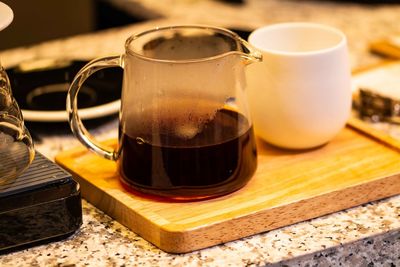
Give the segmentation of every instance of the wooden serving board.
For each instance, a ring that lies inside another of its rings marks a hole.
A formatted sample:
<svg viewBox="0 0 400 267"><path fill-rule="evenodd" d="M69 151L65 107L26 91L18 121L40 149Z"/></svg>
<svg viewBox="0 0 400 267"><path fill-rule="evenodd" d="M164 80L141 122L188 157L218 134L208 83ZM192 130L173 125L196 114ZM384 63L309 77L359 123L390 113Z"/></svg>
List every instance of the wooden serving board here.
<svg viewBox="0 0 400 267"><path fill-rule="evenodd" d="M316 149L296 152L275 148L258 139L258 168L252 180L242 189L229 195L214 199L196 202L174 203L159 202L128 193L120 184L115 162L101 158L81 147L59 154L56 158L56 162L74 174L76 180L80 183L83 197L112 217L160 248L168 252L179 253L192 251L284 226L400 193L400 153L397 147L370 137L359 131L346 127L328 144ZM115 140L109 143L115 145Z"/></svg>

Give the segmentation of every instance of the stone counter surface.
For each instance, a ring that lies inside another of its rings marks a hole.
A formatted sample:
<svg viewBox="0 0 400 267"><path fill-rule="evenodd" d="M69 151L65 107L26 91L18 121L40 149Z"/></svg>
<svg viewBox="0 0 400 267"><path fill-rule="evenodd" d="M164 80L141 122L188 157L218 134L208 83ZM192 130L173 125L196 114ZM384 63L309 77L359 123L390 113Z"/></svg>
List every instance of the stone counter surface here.
<svg viewBox="0 0 400 267"><path fill-rule="evenodd" d="M311 220L187 254L170 254L163 252L83 200L83 224L79 231L65 240L44 245L0 256L0 266L184 266L253 266L276 265L305 266L400 266L400 195L366 204ZM157 20L110 30L48 42L30 47L19 48L0 52L2 63L7 67L15 65L24 60L58 57L88 59L100 56L122 53L124 41L130 34L141 31L150 27L183 23L209 23L220 26L251 29L269 23L294 20L311 21L328 24L341 28L348 36L352 67L356 68L380 61L382 59L367 52L369 41L396 33L400 11L400 5L381 6L348 4L343 1L338 2L320 1L248 1L245 6L224 5L220 2L187 0L183 1L167 1L175 13L164 13L159 10L157 16L167 16ZM66 127L53 127L49 124L42 129L35 127L34 132L42 139L36 143L36 148L51 159L60 151L78 144ZM107 121L92 129L92 134L101 140L117 136L117 118ZM210 6L222 6L227 15L226 20L214 9L207 14L200 5ZM130 5L146 10L157 1L131 1ZM240 19L240 25L232 24L232 14L237 14ZM190 8L192 16L180 11ZM247 18L248 23L243 22L243 18Z"/></svg>

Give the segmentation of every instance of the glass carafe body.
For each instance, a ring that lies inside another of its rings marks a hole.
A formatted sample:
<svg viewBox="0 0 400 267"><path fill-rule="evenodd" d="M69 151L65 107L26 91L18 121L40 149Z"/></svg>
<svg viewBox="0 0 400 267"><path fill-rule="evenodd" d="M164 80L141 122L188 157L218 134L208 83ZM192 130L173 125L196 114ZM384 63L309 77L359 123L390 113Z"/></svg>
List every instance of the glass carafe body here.
<svg viewBox="0 0 400 267"><path fill-rule="evenodd" d="M124 55L94 60L81 70L70 87L67 103L70 119L71 128L79 140L92 150L106 158L117 161L122 183L127 187L143 193L176 199L201 199L230 193L244 186L257 168L256 151L252 122L247 104L245 70L246 65L261 60L261 55L233 32L216 27L188 25L152 29L127 38ZM86 77L100 68L118 66L124 69L120 116L118 149L111 151L106 149L91 139L78 117L76 97L78 91Z"/></svg>
<svg viewBox="0 0 400 267"><path fill-rule="evenodd" d="M0 185L11 184L13 179L22 173L31 163L34 157L34 151L32 139L28 131L25 126L22 114L15 99L13 98L9 80L4 68L0 65Z"/></svg>

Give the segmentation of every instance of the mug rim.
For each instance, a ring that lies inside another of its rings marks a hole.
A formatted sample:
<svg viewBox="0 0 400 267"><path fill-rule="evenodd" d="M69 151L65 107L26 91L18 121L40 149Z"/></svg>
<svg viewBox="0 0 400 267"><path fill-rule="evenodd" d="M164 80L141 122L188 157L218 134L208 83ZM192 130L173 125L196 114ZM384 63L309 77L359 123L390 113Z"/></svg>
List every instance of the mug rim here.
<svg viewBox="0 0 400 267"><path fill-rule="evenodd" d="M184 24L180 25L174 25L158 27L155 27L130 36L126 39L125 44L125 53L129 55L138 57L144 60L155 62L166 63L188 63L203 62L222 58L228 55L232 55L237 54L239 55L243 53L240 51L234 51L234 50L213 56L196 59L173 60L167 59L160 59L149 57L134 51L129 47L132 42L147 34L155 32L162 31L178 29L193 29L212 30L217 31L225 35L235 39L239 42L245 41L236 33L226 28L207 25L197 24Z"/></svg>
<svg viewBox="0 0 400 267"><path fill-rule="evenodd" d="M256 29L249 35L248 40L251 45L262 52L276 55L285 56L305 56L321 54L325 54L347 45L347 38L345 34L340 30L334 27L327 25L318 23L308 22L285 22L283 23L279 23L267 25ZM304 51L288 51L277 49L266 48L256 44L255 43L256 38L260 38L262 36L267 32L279 29L289 29L287 28L308 29L320 29L340 37L340 40L335 44L328 47L323 48Z"/></svg>

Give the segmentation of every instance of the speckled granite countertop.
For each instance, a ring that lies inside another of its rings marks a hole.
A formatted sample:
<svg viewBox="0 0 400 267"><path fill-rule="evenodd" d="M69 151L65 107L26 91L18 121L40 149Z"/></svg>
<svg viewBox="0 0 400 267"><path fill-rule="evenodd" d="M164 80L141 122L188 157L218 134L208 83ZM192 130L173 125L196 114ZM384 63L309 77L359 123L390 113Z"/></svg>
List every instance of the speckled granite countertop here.
<svg viewBox="0 0 400 267"><path fill-rule="evenodd" d="M168 254L158 249L83 200L84 221L80 230L66 240L0 256L0 266L132 266L136 265L153 266L255 266L262 265L317 266L400 266L400 195L389 198L293 225L195 252L180 255ZM12 66L24 60L48 57L88 58L123 52L123 41L131 34L155 25L176 24L182 22L190 22L211 23L223 26L229 26L229 14L237 13L240 18L252 18L248 24L242 21L237 25L231 26L253 28L265 24L280 21L304 20L325 23L341 28L347 35L349 39L352 66L357 67L376 62L382 59L367 53L367 45L369 41L395 33L400 12L400 5L386 6L365 6L324 1L249 1L245 7L231 6L224 6L222 11L226 13L228 18L224 21L215 9L204 15L204 6L208 8L214 4L220 6L220 2L203 1L187 0L182 2L182 10L177 7L178 1L169 0L173 14L163 14L175 17L116 29L49 42L29 47L0 52L3 65ZM46 126L46 129L35 129L35 133L40 136L42 142L37 142L36 148L51 159L59 151L79 144L65 128ZM99 140L117 136L117 120L113 118L92 129L93 133ZM130 1L141 6L145 9L152 1ZM194 10L191 18L185 17L181 11L190 8Z"/></svg>

